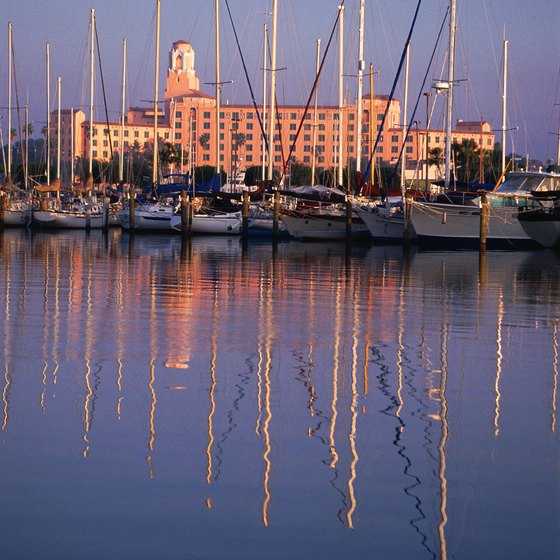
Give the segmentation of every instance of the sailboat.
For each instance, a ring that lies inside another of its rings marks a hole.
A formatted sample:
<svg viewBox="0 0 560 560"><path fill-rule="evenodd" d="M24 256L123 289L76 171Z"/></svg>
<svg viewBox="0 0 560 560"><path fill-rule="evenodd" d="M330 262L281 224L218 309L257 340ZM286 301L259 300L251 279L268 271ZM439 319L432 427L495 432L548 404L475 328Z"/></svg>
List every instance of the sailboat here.
<svg viewBox="0 0 560 560"><path fill-rule="evenodd" d="M8 24L8 38L9 42L8 51L9 55L8 72L8 158L4 162L6 169L6 179L4 184L0 186L0 203L2 206L2 225L11 227L28 225L31 214L31 208L28 195L26 191L27 187L27 162L24 162L24 189L22 190L13 185L11 173L12 151L11 145L12 141L11 134L11 104L13 63L12 56L13 51L12 46L12 25L10 21ZM0 129L0 144L3 148L2 134ZM26 122L28 112L26 107Z"/></svg>
<svg viewBox="0 0 560 560"><path fill-rule="evenodd" d="M57 176L53 185L37 190L57 192L57 198L44 200L41 209L33 211L33 222L41 227L60 229L100 229L107 226L109 217L108 206L97 201L96 197L85 198L80 195L73 195L65 199L59 197L58 193L60 189L60 145L61 133L60 126L61 104L61 80L59 76L58 81L58 123L57 127L58 133ZM91 9L90 16L90 136L92 139L93 111L94 58L95 16L94 9ZM92 171L93 167L92 152L90 145L89 164L89 175L88 182L93 180Z"/></svg>
<svg viewBox="0 0 560 560"><path fill-rule="evenodd" d="M503 72L502 121L502 176L506 178L492 191L486 194L489 206L489 225L486 234L486 243L489 248L532 246L533 242L522 227L517 217L520 207L542 206L541 202L532 193L554 190L554 175L545 173L530 171L517 171L506 174L505 152L507 70L507 48L508 42L504 39L503 48L504 67ZM411 223L419 242L423 244L436 244L467 247L480 244L482 198L481 193L476 193L458 202L450 193L445 199L432 202L414 201L412 205ZM449 81L439 83L446 90L448 103L445 165L446 169L445 189L449 193L450 175L450 130L452 119L452 105L454 82L455 11L456 1L450 1Z"/></svg>
<svg viewBox="0 0 560 560"><path fill-rule="evenodd" d="M126 208L118 212L118 219L122 228L126 230L150 230L172 232L171 219L176 212L177 207L165 199L156 198L144 201L134 201L134 221L132 225L130 208ZM152 185L155 192L158 181L158 108L159 86L159 60L160 38L160 0L156 0L156 30L155 63L154 106L154 128Z"/></svg>

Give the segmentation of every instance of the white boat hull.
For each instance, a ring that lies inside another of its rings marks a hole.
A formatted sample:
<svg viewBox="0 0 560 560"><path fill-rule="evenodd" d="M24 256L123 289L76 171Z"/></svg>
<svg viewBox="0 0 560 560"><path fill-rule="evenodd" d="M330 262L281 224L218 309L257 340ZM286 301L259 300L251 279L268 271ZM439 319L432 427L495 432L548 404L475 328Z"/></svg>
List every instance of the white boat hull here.
<svg viewBox="0 0 560 560"><path fill-rule="evenodd" d="M242 233L242 217L240 212L217 214L197 214L193 215L192 230L192 234L207 235L238 235ZM177 231L181 231L181 215L174 215L171 221L171 227Z"/></svg>
<svg viewBox="0 0 560 560"><path fill-rule="evenodd" d="M291 236L297 239L322 240L346 240L346 219L338 216L320 216L304 214L282 214L281 218ZM367 226L361 221L353 221L352 226L352 239L366 239L371 237Z"/></svg>
<svg viewBox="0 0 560 560"><path fill-rule="evenodd" d="M411 223L419 241L424 242L461 244L477 244L480 239L480 221L481 209L476 206L414 202L411 217ZM531 243L531 239L523 229L517 219L518 209L514 207L491 207L490 212L489 225L486 237L487 243L503 245L511 245Z"/></svg>
<svg viewBox="0 0 560 560"><path fill-rule="evenodd" d="M4 226L9 227L20 227L28 225L30 222L31 217L31 213L30 209L7 209L4 213Z"/></svg>
<svg viewBox="0 0 560 560"><path fill-rule="evenodd" d="M61 229L100 229L104 227L105 222L103 213L93 213L66 211L35 211L33 214L33 221L41 227Z"/></svg>
<svg viewBox="0 0 560 560"><path fill-rule="evenodd" d="M171 233L171 219L174 214L173 208L169 206L154 204L156 205L140 205L135 208L134 215L134 230L166 231ZM126 230L130 230L129 209L118 212L118 217L121 227Z"/></svg>
<svg viewBox="0 0 560 560"><path fill-rule="evenodd" d="M527 235L541 246L549 248L560 246L560 216L555 208L549 212L539 211L532 216L533 212L521 213L519 220L521 226Z"/></svg>
<svg viewBox="0 0 560 560"><path fill-rule="evenodd" d="M404 215L402 211L392 212L383 207L363 208L356 206L355 210L367 227L373 239L390 242L402 241L404 234ZM415 238L415 232L410 237Z"/></svg>

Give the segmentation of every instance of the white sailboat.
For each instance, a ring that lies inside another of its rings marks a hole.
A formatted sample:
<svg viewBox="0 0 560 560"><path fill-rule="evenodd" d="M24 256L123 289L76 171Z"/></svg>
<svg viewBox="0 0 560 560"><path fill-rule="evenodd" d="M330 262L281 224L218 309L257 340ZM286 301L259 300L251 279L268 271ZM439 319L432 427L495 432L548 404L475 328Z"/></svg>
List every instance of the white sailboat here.
<svg viewBox="0 0 560 560"><path fill-rule="evenodd" d="M540 202L531 195L532 190L539 192L553 190L554 175L537 172L523 171L508 174L505 179L496 189L486 194L489 205L488 229L486 233L486 243L489 248L509 247L519 247L532 244L532 240L524 230L517 218L519 207L540 206ZM453 200L433 202L414 201L412 206L411 223L419 242L423 244L435 244L455 246L476 246L480 243L481 213L482 200L481 196L468 197L465 203L457 203ZM449 79L444 84L447 91L448 103L446 149L446 172L445 187L448 192L450 179L450 144L451 104L454 81L452 68L455 36L455 0L451 0L450 9ZM505 173L506 88L507 78L507 41L503 43L504 68L503 75L502 119L502 173Z"/></svg>
<svg viewBox="0 0 560 560"><path fill-rule="evenodd" d="M12 57L12 42L13 38L12 31L12 23L8 22L8 52L9 56L8 69L8 154L7 163L4 161L6 168L6 182L0 189L0 204L4 204L3 215L3 226L10 227L25 226L29 224L31 213L31 206L28 200L28 195L25 189L27 188L27 164L25 167L24 191L20 190L13 185L11 174L12 151L11 146L11 106L13 62ZM2 135L0 130L0 143L3 147ZM8 204L3 199L4 195L8 197ZM28 114L26 108L26 120Z"/></svg>
<svg viewBox="0 0 560 560"><path fill-rule="evenodd" d="M68 229L101 229L107 226L109 217L108 205L98 202L95 197L86 198L79 196L74 196L72 201L66 202L58 198L47 201L47 206L33 212L33 222L43 228ZM90 15L90 137L92 139L93 107L94 61L95 11L91 8ZM57 175L55 183L56 189L58 191L61 179L60 174L61 147L60 143L61 139L60 119L61 111L61 80L59 76L57 92L58 97L57 150ZM90 146L89 163L89 181L93 178L92 171L93 167L92 152Z"/></svg>
<svg viewBox="0 0 560 560"><path fill-rule="evenodd" d="M172 232L171 219L175 213L176 209L174 205L163 200L155 200L141 203L136 202L134 209L134 225L131 229L130 213L130 209L126 208L118 212L118 219L122 228L126 230L150 230ZM154 131L152 184L156 186L158 177L158 105L159 87L159 60L160 38L160 0L156 0L156 30L155 63L154 106Z"/></svg>

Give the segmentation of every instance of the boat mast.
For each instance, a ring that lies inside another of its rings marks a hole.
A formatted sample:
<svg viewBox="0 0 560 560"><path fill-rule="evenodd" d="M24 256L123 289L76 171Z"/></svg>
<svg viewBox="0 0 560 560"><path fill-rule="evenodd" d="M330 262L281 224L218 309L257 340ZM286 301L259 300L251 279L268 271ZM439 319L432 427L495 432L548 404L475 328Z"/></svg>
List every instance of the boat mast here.
<svg viewBox="0 0 560 560"><path fill-rule="evenodd" d="M126 66L127 44L126 38L123 38L123 57L122 80L121 103L121 111L120 134L120 146L119 169L119 182L122 184L124 180L124 138L125 116L125 102L126 80Z"/></svg>
<svg viewBox="0 0 560 560"><path fill-rule="evenodd" d="M47 130L46 139L46 177L47 185L51 184L50 183L50 123L50 45L47 41L46 46L46 104L47 102L46 111L47 122L46 126Z"/></svg>
<svg viewBox="0 0 560 560"><path fill-rule="evenodd" d="M454 72L455 54L456 11L456 0L450 0L449 47L447 95L446 141L445 146L445 189L448 190L450 185L451 165L451 139L452 131L453 109Z"/></svg>
<svg viewBox="0 0 560 560"><path fill-rule="evenodd" d="M215 0L215 54L216 58L215 81L216 112L215 116L216 126L215 142L216 160L216 171L220 188L221 190L221 172L220 135L220 121L221 101L220 50L220 35L219 0Z"/></svg>
<svg viewBox="0 0 560 560"><path fill-rule="evenodd" d="M12 130L11 113L12 91L12 24L10 21L8 24L8 128L7 133L8 137L7 174L6 180L9 185L12 179L11 177L12 159Z"/></svg>
<svg viewBox="0 0 560 560"><path fill-rule="evenodd" d="M29 166L29 108L27 103L25 107L25 152L24 175L24 189L26 192L28 188Z"/></svg>
<svg viewBox="0 0 560 560"><path fill-rule="evenodd" d="M339 71L338 112L338 183L339 187L343 187L343 150L344 146L343 139L344 135L343 116L343 75L344 65L343 61L344 49L344 5L339 5Z"/></svg>
<svg viewBox="0 0 560 560"><path fill-rule="evenodd" d="M60 180L61 162L61 78L59 75L57 82L57 171L56 176L57 180Z"/></svg>
<svg viewBox="0 0 560 560"><path fill-rule="evenodd" d="M503 75L502 98L502 115L501 136L502 148L501 169L503 175L506 168L506 137L507 103L507 77L508 55L508 40L503 40Z"/></svg>
<svg viewBox="0 0 560 560"><path fill-rule="evenodd" d="M155 186L157 182L158 174L158 126L158 106L159 86L158 88L159 66L160 28L160 0L157 0L156 23L156 37L155 70L154 103L154 135L153 160L152 183Z"/></svg>
<svg viewBox="0 0 560 560"><path fill-rule="evenodd" d="M268 180L272 182L273 176L275 145L274 141L275 127L275 112L276 70L276 52L277 30L277 22L278 0L273 0L273 16L271 66L271 75L269 111L269 150L268 173Z"/></svg>
<svg viewBox="0 0 560 560"><path fill-rule="evenodd" d="M91 9L90 22L91 31L90 46L90 95L89 118L89 162L88 188L90 181L93 186L93 153L92 149L93 143L93 106L94 84L94 46L95 20L94 9Z"/></svg>
<svg viewBox="0 0 560 560"><path fill-rule="evenodd" d="M316 87L315 92L314 106L313 127L313 142L312 165L312 171L311 186L315 186L316 162L317 138L318 96L318 87ZM320 60L320 50L321 40L319 37L316 42L316 79L319 74Z"/></svg>
<svg viewBox="0 0 560 560"><path fill-rule="evenodd" d="M372 163L371 165L370 176L371 187L373 190L375 178L375 154L373 154L374 138L377 122L375 110L374 81L374 71L373 64L370 64L370 107L369 130L369 134L370 150L372 157Z"/></svg>
<svg viewBox="0 0 560 560"><path fill-rule="evenodd" d="M74 179L74 144L75 140L74 121L74 111L73 106L70 111L71 115L71 133L70 156L70 186L73 187Z"/></svg>
<svg viewBox="0 0 560 560"><path fill-rule="evenodd" d="M406 49L405 76L404 93L403 116L402 122L403 138L403 144L401 163L401 178L400 183L402 196L404 197L406 189L405 170L406 172L406 147L408 124L408 102L409 70L410 48L410 42L408 42Z"/></svg>
<svg viewBox="0 0 560 560"><path fill-rule="evenodd" d="M357 105L357 142L356 165L356 171L361 173L362 141L362 106L363 84L363 78L364 62L363 58L364 42L364 22L365 0L360 0L359 19L359 39L358 62L358 82Z"/></svg>
<svg viewBox="0 0 560 560"><path fill-rule="evenodd" d="M264 26L263 51L263 96L262 119L264 132L262 140L262 147L261 151L262 155L261 168L261 178L263 182L266 178L266 143L264 134L266 134L266 110L267 88L267 83L268 79L267 72L267 56L268 34L268 25L265 21Z"/></svg>

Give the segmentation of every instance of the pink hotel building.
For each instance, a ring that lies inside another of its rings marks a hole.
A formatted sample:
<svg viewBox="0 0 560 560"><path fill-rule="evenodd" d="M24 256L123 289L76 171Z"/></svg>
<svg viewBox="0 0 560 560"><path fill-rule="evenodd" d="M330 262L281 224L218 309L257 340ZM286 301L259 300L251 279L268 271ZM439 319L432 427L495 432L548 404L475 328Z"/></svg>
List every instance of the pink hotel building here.
<svg viewBox="0 0 560 560"><path fill-rule="evenodd" d="M195 53L191 43L177 40L170 50L163 109L158 113L158 134L160 141L171 142L184 151L186 164L191 148L194 165L216 165L216 145L215 99L200 90L200 83L195 71ZM255 108L251 105L225 104L221 106L220 123L220 166L228 173L234 165L238 170L255 165L262 166L263 150L261 130ZM339 110L337 106L319 106L317 120L317 168L337 167L339 154ZM274 165L281 169L295 138L306 107L290 105L277 107ZM129 152L134 147L152 151L154 108L130 108L126 113L123 142L124 152ZM376 163L390 165L396 163L402 144L401 112L399 101L394 99L390 103L386 120L376 152ZM119 152L120 138L120 122L94 122L91 148L93 159L108 161L111 156L111 141L113 154ZM494 147L494 135L488 122L458 120L453 135L453 141L472 139L487 151ZM357 137L357 113L355 104L343 107L343 133L345 139L342 156L344 164L356 157ZM302 129L292 153L292 160L311 165L313 138L313 108L306 115ZM74 113L74 156L89 156L89 123L81 110ZM425 130L412 128L406 140L406 157L409 162L423 161L425 152ZM362 99L362 143L364 159L370 154L370 134L371 104L369 94ZM61 140L64 160L70 161L71 124L70 111L64 109L61 113ZM374 141L388 102L388 96L375 95L373 106ZM444 148L445 131L430 129L428 133L428 148ZM244 138L243 144L236 147L235 138L242 134ZM209 140L202 146L200 139L203 135ZM55 110L51 123L57 123ZM56 142L56 129L52 135Z"/></svg>

